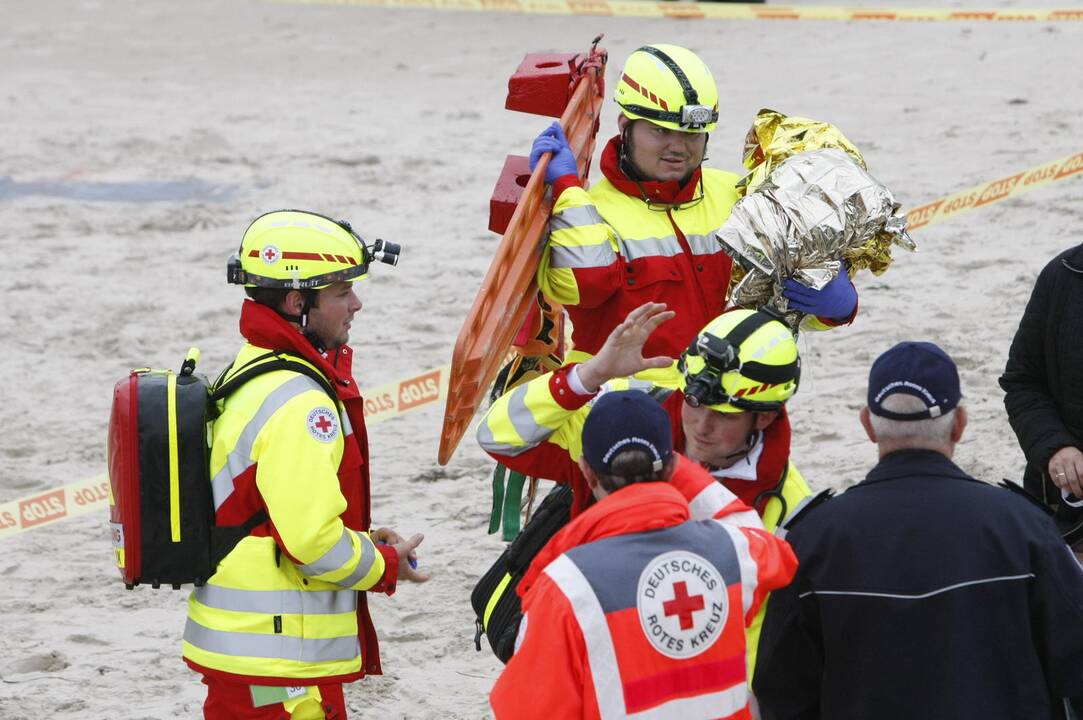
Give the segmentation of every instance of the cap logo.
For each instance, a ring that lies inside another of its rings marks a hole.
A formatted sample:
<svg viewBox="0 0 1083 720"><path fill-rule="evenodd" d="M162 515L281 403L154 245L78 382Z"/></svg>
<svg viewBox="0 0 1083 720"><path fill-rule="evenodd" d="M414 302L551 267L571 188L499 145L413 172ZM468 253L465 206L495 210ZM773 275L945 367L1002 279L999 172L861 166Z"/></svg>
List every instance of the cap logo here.
<svg viewBox="0 0 1083 720"><path fill-rule="evenodd" d="M260 257L265 264L272 265L278 262L281 257L281 252L275 245L268 245L260 250Z"/></svg>
<svg viewBox="0 0 1083 720"><path fill-rule="evenodd" d="M874 398L874 402L880 403L883 398L892 391L898 388L903 387L917 391L926 401L930 405L934 407L938 404L936 398L924 387L910 381L894 381L882 388Z"/></svg>
<svg viewBox="0 0 1083 720"><path fill-rule="evenodd" d="M674 659L683 659L696 656L706 651L721 637L729 613L729 600L726 587L721 574L713 564L702 556L688 551L678 550L659 555L648 564L640 576L637 589L636 606L642 628L651 645L661 654Z"/></svg>
<svg viewBox="0 0 1083 720"><path fill-rule="evenodd" d="M602 456L602 464L608 464L613 455L624 447L630 444L634 444L639 445L648 449L654 457L656 465L659 465L655 469L660 469L661 460L661 456L656 446L651 442L644 438L634 436L619 440Z"/></svg>

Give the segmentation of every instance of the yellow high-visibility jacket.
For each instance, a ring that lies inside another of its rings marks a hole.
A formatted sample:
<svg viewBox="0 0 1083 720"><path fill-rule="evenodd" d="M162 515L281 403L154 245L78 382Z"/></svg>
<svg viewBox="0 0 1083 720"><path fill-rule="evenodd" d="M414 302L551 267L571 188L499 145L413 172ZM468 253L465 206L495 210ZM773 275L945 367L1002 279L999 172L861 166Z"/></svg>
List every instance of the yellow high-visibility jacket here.
<svg viewBox="0 0 1083 720"><path fill-rule="evenodd" d="M344 405L334 402L313 378L287 370L276 370L250 380L229 396L214 426L210 464L217 525L239 525L263 507L270 518L229 552L205 586L196 588L189 599L183 647L184 659L197 670L241 682L268 685L310 684L349 680L362 675L362 642L359 636L359 592L363 590L393 591L397 562L387 560L388 547L378 548L357 520L361 513L347 513L349 493L357 493L357 471L364 459ZM249 343L238 354L233 372L268 351Z"/></svg>
<svg viewBox="0 0 1083 720"><path fill-rule="evenodd" d="M678 357L705 325L725 309L733 264L713 233L724 224L739 196L735 187L738 175L711 168L700 168L683 187L674 182L632 182L620 169L617 159L621 140L617 135L604 149L599 163L605 178L585 190L562 179L553 186L557 197L550 221L549 236L536 277L543 294L566 307L573 326L573 349L566 361L579 362L596 353L614 327L633 309L647 302L663 302L678 314L654 331L644 347L644 355ZM810 316L802 324L806 329L823 330L839 323ZM655 379L659 374L646 373L642 377Z"/></svg>

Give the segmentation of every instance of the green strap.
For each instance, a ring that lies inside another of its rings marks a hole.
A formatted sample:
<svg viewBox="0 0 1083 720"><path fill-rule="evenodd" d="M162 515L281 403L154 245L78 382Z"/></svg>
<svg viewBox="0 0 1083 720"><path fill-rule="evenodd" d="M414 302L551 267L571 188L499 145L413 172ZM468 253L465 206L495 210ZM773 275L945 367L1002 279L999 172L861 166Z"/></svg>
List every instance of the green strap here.
<svg viewBox="0 0 1083 720"><path fill-rule="evenodd" d="M524 474L512 471L508 474L507 487L504 498L503 519L503 540L509 542L513 540L518 536L521 528L520 524L522 500L522 492L526 479Z"/></svg>
<svg viewBox="0 0 1083 720"><path fill-rule="evenodd" d="M492 505L489 522L488 533L491 534L496 532L500 527L501 512L504 500L504 488L507 469L503 464L497 463L494 469L492 482L493 486L492 501Z"/></svg>

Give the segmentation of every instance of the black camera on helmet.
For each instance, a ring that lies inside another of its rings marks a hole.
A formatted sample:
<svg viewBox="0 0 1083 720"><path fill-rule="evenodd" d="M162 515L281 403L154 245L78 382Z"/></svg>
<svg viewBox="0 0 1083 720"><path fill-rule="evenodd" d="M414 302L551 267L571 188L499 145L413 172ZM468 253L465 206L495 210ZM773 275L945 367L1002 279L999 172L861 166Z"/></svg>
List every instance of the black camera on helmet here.
<svg viewBox="0 0 1083 720"><path fill-rule="evenodd" d="M704 405L715 405L728 401L729 397L722 387L721 381L723 373L740 370L739 348L726 339L703 333L690 346L685 355L702 357L704 361L704 368L693 375L686 374L687 363L683 357L679 369L685 373L686 385L684 391L686 402L693 407Z"/></svg>

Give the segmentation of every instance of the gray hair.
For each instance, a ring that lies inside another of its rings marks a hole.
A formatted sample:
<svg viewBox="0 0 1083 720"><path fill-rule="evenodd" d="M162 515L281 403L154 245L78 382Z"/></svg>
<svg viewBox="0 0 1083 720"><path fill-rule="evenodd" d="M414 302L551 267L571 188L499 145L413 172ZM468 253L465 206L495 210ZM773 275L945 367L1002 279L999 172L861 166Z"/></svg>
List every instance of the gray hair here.
<svg viewBox="0 0 1083 720"><path fill-rule="evenodd" d="M938 417L907 421L895 420L878 416L870 410L870 422L877 437L878 442L905 447L933 449L941 447L949 443L955 414L955 408ZM918 397L904 393L893 393L884 398L881 402L883 409L893 412L904 413L913 413L926 409L926 403Z"/></svg>

